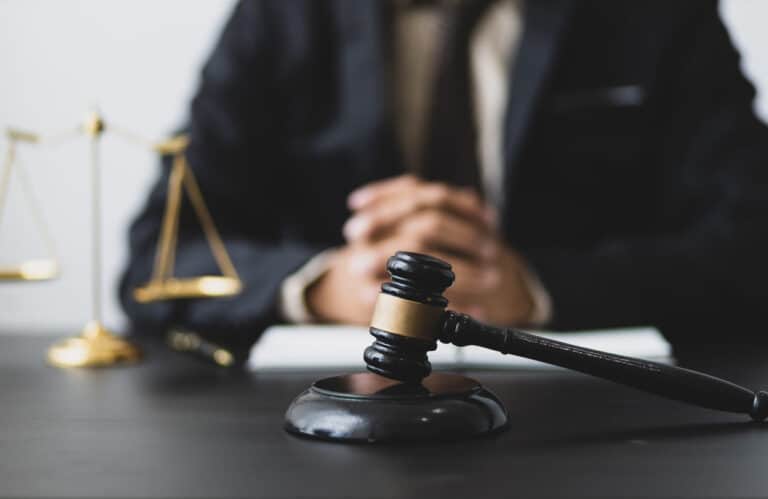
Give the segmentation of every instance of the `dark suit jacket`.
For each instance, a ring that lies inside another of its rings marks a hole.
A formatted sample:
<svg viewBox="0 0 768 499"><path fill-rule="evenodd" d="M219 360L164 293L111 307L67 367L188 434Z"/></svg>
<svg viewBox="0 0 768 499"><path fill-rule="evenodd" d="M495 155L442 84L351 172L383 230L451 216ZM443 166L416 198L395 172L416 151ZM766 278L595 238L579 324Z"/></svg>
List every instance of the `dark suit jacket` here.
<svg viewBox="0 0 768 499"><path fill-rule="evenodd" d="M676 342L732 340L760 337L760 307L767 297L768 215L768 133L752 112L753 88L740 73L739 57L720 21L715 1L615 1L530 0L525 3L524 32L518 57L512 69L505 133L506 170L503 232L509 243L524 253L553 298L555 328L589 328L644 324L655 324ZM402 173L404 168L393 129L388 66L390 31L389 0L256 0L240 2L205 66L188 123L191 140L189 159L245 284L244 294L233 298L136 305L130 290L148 279L163 208L167 166L130 232L130 261L122 282L122 302L130 318L141 328L179 323L214 333L224 342L247 344L276 317L276 295L282 281L319 250L342 243L340 228L349 214L344 202L348 193L361 184ZM181 276L214 272L213 260L192 218L184 217L176 266Z"/></svg>

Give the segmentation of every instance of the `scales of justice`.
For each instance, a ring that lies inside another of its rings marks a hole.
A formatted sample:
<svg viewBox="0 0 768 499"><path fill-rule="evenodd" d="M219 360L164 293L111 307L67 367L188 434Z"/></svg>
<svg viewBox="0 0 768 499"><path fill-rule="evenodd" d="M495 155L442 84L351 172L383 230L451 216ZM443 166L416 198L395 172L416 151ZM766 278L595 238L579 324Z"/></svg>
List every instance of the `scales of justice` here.
<svg viewBox="0 0 768 499"><path fill-rule="evenodd" d="M83 136L88 138L90 147L91 217L91 318L77 336L65 339L51 346L47 356L49 363L58 367L102 367L138 361L142 355L138 347L114 334L104 324L102 318L101 172L102 168L99 152L100 140L106 131L145 147L161 155L172 157L166 207L157 246L153 270L149 282L135 290L134 297L140 303L168 300L224 297L238 294L242 288L242 283L210 214L196 179L186 159L186 152L189 142L187 135L179 135L160 142L153 142L106 123L98 113L92 112L85 121L74 129L57 135L45 136L16 129L7 129L6 134L8 146L3 168L0 172L0 223L13 175L18 176L21 192L45 247L45 257L25 259L10 265L0 265L0 282L33 282L54 279L59 275L60 267L54 242L24 166L18 159L19 145L54 145ZM180 216L184 192L189 200L221 274L181 278L173 277Z"/></svg>

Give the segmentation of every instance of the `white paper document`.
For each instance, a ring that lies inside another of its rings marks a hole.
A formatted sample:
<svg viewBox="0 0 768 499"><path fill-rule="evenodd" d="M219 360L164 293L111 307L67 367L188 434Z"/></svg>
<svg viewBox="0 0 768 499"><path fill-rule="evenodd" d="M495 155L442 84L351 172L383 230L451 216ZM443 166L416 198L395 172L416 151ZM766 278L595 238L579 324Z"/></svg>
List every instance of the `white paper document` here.
<svg viewBox="0 0 768 499"><path fill-rule="evenodd" d="M288 326L281 325L268 328L251 350L248 367L252 370L297 369L360 369L364 367L363 350L374 341L367 328L346 326ZM671 356L671 347L658 330L652 327L629 328L574 332L570 333L532 332L537 335L583 347L650 360L668 360ZM429 353L429 358L434 367L465 368L492 368L497 369L527 367L550 367L545 364L513 355L505 355L475 346L459 347L438 342L438 349Z"/></svg>

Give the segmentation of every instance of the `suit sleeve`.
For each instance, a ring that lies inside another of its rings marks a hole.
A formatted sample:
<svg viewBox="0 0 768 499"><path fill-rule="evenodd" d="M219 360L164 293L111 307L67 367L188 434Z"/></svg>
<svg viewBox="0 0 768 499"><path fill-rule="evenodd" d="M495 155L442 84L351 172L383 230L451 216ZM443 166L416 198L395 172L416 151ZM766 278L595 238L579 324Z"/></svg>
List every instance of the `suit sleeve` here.
<svg viewBox="0 0 768 499"><path fill-rule="evenodd" d="M213 52L204 67L198 90L192 102L189 121L190 146L188 150L188 160L235 266L244 282L244 291L236 297L193 300L178 300L141 304L133 299L133 289L149 280L164 209L170 161L163 161L162 172L144 208L131 227L129 263L121 283L119 297L136 330L161 330L173 324L193 328L226 344L249 345L266 325L276 320L276 302L281 282L323 248L283 238L280 230L284 203L289 202L285 194L287 181L280 173L281 152L276 129L279 125L270 94L274 85L274 52L276 48L264 2L246 0L239 3L225 27ZM219 273L190 205L185 203L182 210L176 259L176 276L190 276Z"/></svg>
<svg viewBox="0 0 768 499"><path fill-rule="evenodd" d="M659 70L664 96L664 166L665 186L670 200L665 217L686 219L685 223L668 233L606 240L590 248L569 251L549 249L529 252L528 257L552 298L554 316L552 326L557 329L589 328L647 324L657 325L675 344L766 341L766 334L751 328L763 321L759 313L767 296L768 273L768 133L753 111L754 89L740 72L739 57L718 17L716 2L701 2L694 5L688 22L665 51L665 60Z"/></svg>

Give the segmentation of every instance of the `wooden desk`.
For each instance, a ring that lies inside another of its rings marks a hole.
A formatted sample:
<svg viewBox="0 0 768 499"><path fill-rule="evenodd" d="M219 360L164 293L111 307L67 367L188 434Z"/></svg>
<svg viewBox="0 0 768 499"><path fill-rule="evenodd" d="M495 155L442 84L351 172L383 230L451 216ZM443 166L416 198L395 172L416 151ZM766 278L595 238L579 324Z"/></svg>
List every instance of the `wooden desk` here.
<svg viewBox="0 0 768 499"><path fill-rule="evenodd" d="M745 418L689 407L563 370L470 373L501 397L509 408L513 424L508 431L492 437L449 444L384 446L343 445L298 439L281 431L283 413L292 398L323 373L252 374L222 370L149 344L147 360L138 366L105 370L60 370L44 366L44 351L54 338L0 336L0 497L244 497L297 498L398 497L402 498L537 497L747 497L768 495L768 426L748 423ZM768 387L768 364L736 357L714 363L702 357L687 363L752 387Z"/></svg>

